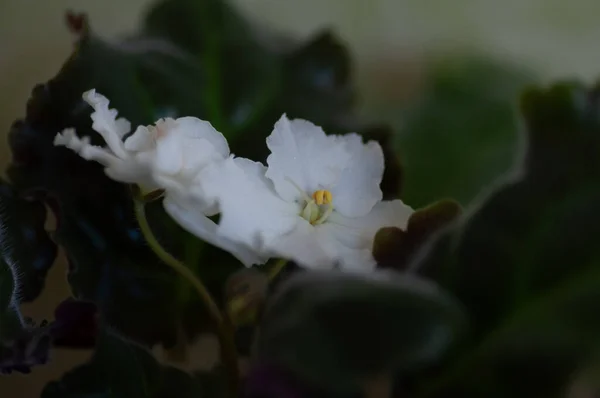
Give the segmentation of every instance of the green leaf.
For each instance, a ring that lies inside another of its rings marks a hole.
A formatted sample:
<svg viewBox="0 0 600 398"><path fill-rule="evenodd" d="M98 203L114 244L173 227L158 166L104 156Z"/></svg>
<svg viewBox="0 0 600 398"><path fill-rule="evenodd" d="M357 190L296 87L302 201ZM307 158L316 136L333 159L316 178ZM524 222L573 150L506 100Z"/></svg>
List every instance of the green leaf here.
<svg viewBox="0 0 600 398"><path fill-rule="evenodd" d="M128 55L129 48L111 46L94 37L88 32L82 39L76 52L63 67L59 75L46 84L37 86L28 104L26 117L14 124L8 137L14 158L8 169L9 177L19 191L47 201L57 218L56 239L65 250L70 264L69 281L76 298L95 301L105 319L120 332L144 344L164 343L167 347L174 345L182 334L190 338L207 326L204 307L197 297L189 294L188 284L163 264L148 247L141 235L133 213L132 200L128 187L110 180L98 163L86 161L68 149L53 146L53 139L56 133L68 127L75 127L80 135L91 137L93 142L100 143L99 135L91 129L90 109L81 98L83 91L96 87L112 99L115 107L123 106L125 116L135 122L154 122L154 109L147 110L147 104L128 89L128 97L124 97L118 77L113 80L110 76L127 76L131 62L110 62L108 68L99 61L114 58L135 58L136 54ZM149 211L149 217L158 237L165 246L177 255L183 254L183 242L190 236L173 223L158 203L154 203ZM139 87L126 86L139 92ZM228 271L228 267L222 267L218 270Z"/></svg>
<svg viewBox="0 0 600 398"><path fill-rule="evenodd" d="M183 79L181 89L176 95L190 95L183 104L200 104L207 119L230 140L242 131L241 126L248 123L249 117L256 112L276 89L273 85L280 73L281 61L276 54L260 44L256 35L247 22L231 8L227 2L219 0L194 1L190 0L165 0L157 3L146 15L142 34L151 37L161 37L179 46L187 55L187 59L197 65L195 74L188 74L187 82ZM190 109L188 113L195 114L199 109Z"/></svg>
<svg viewBox="0 0 600 398"><path fill-rule="evenodd" d="M399 132L396 143L405 167L403 199L414 207L424 206L441 198L453 198L463 205L469 204L488 184L509 170L517 154L517 119L512 105L522 87L533 79L525 72L501 62L470 57L437 59L426 75L426 86L415 104L402 115L402 128Z"/></svg>
<svg viewBox="0 0 600 398"><path fill-rule="evenodd" d="M372 126L361 123L354 117L354 95L350 55L344 45L330 32L319 32L304 44L271 34L249 24L224 0L162 0L146 14L143 32L145 36L164 38L178 47L190 63L198 65L193 73L164 69L164 76L155 75L158 79L147 79L153 97L166 98L180 97L172 108L177 110L179 115L193 115L207 119L228 138L232 153L264 162L269 154L263 140L271 133L275 121L285 113L292 118L303 118L323 127L327 133L359 132L367 139L374 139L382 145L386 158L386 170L382 187L387 198L398 197L401 171L393 149L392 132L385 126ZM179 85L170 84L160 92L152 88L160 79L179 80Z"/></svg>
<svg viewBox="0 0 600 398"><path fill-rule="evenodd" d="M20 303L36 299L43 288L47 272L54 262L57 251L56 245L52 242L44 227L46 216L46 211L42 203L26 200L19 197L13 188L0 178L0 351L10 350L0 353L0 368L7 369L5 356L12 356L14 342L25 337L29 345L30 328L20 311ZM25 364L27 361L15 361L15 367Z"/></svg>
<svg viewBox="0 0 600 398"><path fill-rule="evenodd" d="M358 382L369 377L396 370L406 370L421 366L437 359L454 339L462 324L461 312L455 302L435 285L416 277L384 271L361 275L336 271L319 272L307 271L293 275L281 285L267 304L259 334L258 349L259 358L274 361L290 369L311 383L336 392L350 392L359 390Z"/></svg>
<svg viewBox="0 0 600 398"><path fill-rule="evenodd" d="M46 275L53 264L57 254L57 248L45 229L46 211L43 202L21 199L15 190L4 181L0 179L0 255L8 266L12 267L17 278L15 282L17 287L15 299L18 303L31 301L38 297L44 286Z"/></svg>
<svg viewBox="0 0 600 398"><path fill-rule="evenodd" d="M274 363L260 363L252 363L246 374L242 397L248 398L254 397L271 398L289 397L300 398L358 398L363 396L361 392L348 394L332 394L331 391L313 386L307 384L305 380L300 379L287 369L281 367Z"/></svg>
<svg viewBox="0 0 600 398"><path fill-rule="evenodd" d="M24 327L23 322L23 318L20 312L19 303L16 299L17 290L16 287L17 286L14 269L0 258L0 345L5 340L10 341L22 332Z"/></svg>
<svg viewBox="0 0 600 398"><path fill-rule="evenodd" d="M47 363L51 346L50 328L45 321L38 326L30 320L22 317L15 306L14 309L10 314L13 319L9 319L6 311L1 316L0 322L2 322L0 331L5 332L0 338L0 375L15 372L26 374L31 373L31 368L35 366Z"/></svg>
<svg viewBox="0 0 600 398"><path fill-rule="evenodd" d="M471 320L471 334L435 378L429 375L421 381L419 397L442 397L453 393L468 396L560 397L573 373L593 357L600 346L600 249L596 241L600 231L600 88L587 89L579 84L566 82L543 88L531 88L522 96L521 104L528 140L525 156L512 177L493 191L453 228L440 236L427 255L413 266L422 274L435 279L441 286L454 294L467 309Z"/></svg>
<svg viewBox="0 0 600 398"><path fill-rule="evenodd" d="M251 26L224 0L165 0L156 4L146 15L143 31L144 36L165 38L187 55L187 59L197 65L196 74L186 76L187 92L191 86L200 96L199 101L181 101L185 104L195 103L197 107L181 114L191 114L206 118L230 140L232 151L241 156L266 156L263 140L270 132L276 120L285 112L291 117L306 118L318 124L339 124L341 120L351 109L352 103L349 58L347 51L334 36L326 32L317 35L305 44L294 41L282 41L281 37L265 33ZM175 18L179 23L173 24ZM176 94L184 93L183 89Z"/></svg>
<svg viewBox="0 0 600 398"><path fill-rule="evenodd" d="M172 367L159 364L149 351L137 345L122 338L110 330L105 329L99 339L95 352L89 362L66 373L60 380L49 383L42 392L41 398L80 398L103 397L157 398L178 397L186 398L211 397L217 395L204 395L204 387L199 378Z"/></svg>
<svg viewBox="0 0 600 398"><path fill-rule="evenodd" d="M454 200L442 200L414 212L409 219L405 230L394 227L388 227L380 229L375 236L373 248L373 254L379 268L390 268L399 271L406 270L411 262L420 252L435 234L446 228L460 216L462 209Z"/></svg>
<svg viewBox="0 0 600 398"><path fill-rule="evenodd" d="M174 272L148 249L139 231L134 226L129 232L131 239L126 246L117 246L119 241L109 240L99 247L92 234L88 235L88 239L81 239L88 232L78 221L64 216L56 240L66 248L70 266L68 277L74 295L81 299L91 300L97 303L103 316L121 332L141 343L149 345L160 342L169 347L177 343L184 344L201 331L212 328L206 309L199 297L194 294L188 282ZM153 214L154 226L158 236L162 237L172 231L171 239L186 238L184 232L169 219L162 209L160 203L156 202L147 206L148 214ZM89 253L95 253L92 261ZM179 340L183 336L185 341Z"/></svg>
<svg viewBox="0 0 600 398"><path fill-rule="evenodd" d="M14 299L16 287L13 271L6 262L0 260L0 311L5 311L14 303Z"/></svg>

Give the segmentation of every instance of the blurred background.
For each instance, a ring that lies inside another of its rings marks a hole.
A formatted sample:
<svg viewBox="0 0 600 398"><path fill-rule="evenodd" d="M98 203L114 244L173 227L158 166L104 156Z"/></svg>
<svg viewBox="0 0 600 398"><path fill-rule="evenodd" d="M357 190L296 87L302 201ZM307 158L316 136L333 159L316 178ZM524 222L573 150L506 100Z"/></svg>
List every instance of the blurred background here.
<svg viewBox="0 0 600 398"><path fill-rule="evenodd" d="M406 168L405 202L417 207L441 196L452 196L466 205L480 193L483 183L507 170L514 160L516 141L514 107L519 89L528 82L564 78L577 78L588 82L596 78L600 69L600 51L596 51L600 28L597 20L600 3L592 0L503 0L456 0L452 2L423 0L232 0L233 4L248 18L257 24L300 38L307 38L324 28L331 28L348 46L354 57L354 74L357 87L359 112L365 119L391 123L397 133L398 152ZM64 11L68 9L87 13L93 30L107 39L133 32L150 0L105 1L79 0L0 0L0 165L3 170L9 159L4 137L15 118L23 116L26 102L34 85L52 78L71 52L73 39L65 25ZM12 376L0 378L0 396L10 398L36 397L45 383L86 358L87 353L60 352L51 366L36 368L33 377ZM51 311L68 292L64 277L64 268L56 267L51 272L48 287L40 300L24 310L35 319L51 316ZM430 189L413 189L412 181L423 181L434 175ZM466 159L462 148L474 146ZM444 161L428 162L431 157L444 157Z"/></svg>
<svg viewBox="0 0 600 398"><path fill-rule="evenodd" d="M600 27L597 23L597 13L600 9L600 3L590 0L506 0L502 2L487 0L457 0L453 2L409 0L232 0L234 4L251 20L300 37L307 37L321 29L330 27L349 45L355 56L356 77L364 109L371 109L381 102L402 99L419 81L420 62L425 54L438 53L466 52L493 56L507 63L530 68L544 78L567 76L589 80L596 77L600 64L600 53L596 49ZM150 0L106 1L102 3L90 0L0 0L0 89L3 97L0 112L0 131L6 132L14 118L23 114L25 102L33 85L53 76L71 51L71 37L64 24L64 10L71 9L88 13L94 30L108 39L135 31L136 26Z"/></svg>

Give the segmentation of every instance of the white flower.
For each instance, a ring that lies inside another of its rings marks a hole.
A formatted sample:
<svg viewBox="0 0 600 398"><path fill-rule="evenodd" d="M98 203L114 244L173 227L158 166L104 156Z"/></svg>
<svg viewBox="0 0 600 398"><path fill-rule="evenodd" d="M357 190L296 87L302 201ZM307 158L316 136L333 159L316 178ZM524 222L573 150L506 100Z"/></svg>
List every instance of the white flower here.
<svg viewBox="0 0 600 398"><path fill-rule="evenodd" d="M229 239L252 247L266 255L288 258L304 266L330 268L338 265L345 269L370 270L376 265L371 253L374 237L379 228L390 226L405 228L412 209L399 200L383 201L380 186L384 169L383 151L374 140L364 144L360 135L328 136L318 127L305 120L290 120L284 115L275 125L274 131L266 140L271 153L267 160L268 166L242 158L228 157L225 161L212 163L202 171L198 194L204 200L217 204L221 212L218 233Z"/></svg>
<svg viewBox="0 0 600 398"><path fill-rule="evenodd" d="M92 128L100 134L106 143L107 147L91 146L89 137L78 138L73 129L67 129L55 136L54 145L69 147L85 159L96 161L104 165L106 174L111 178L120 182L137 184L146 190L165 189L164 207L174 220L190 232L212 244L231 252L246 265L256 264L265 262L248 248L216 235L216 224L207 217L215 214L216 210L203 202L190 196L191 187L200 170L215 161L225 159L230 153L226 139L210 123L194 117L171 118L161 119L153 126L140 126L128 137L124 139L131 129L130 123L124 118L117 118L117 111L109 108L109 100L93 90L83 93L83 99L95 109L91 116L93 121Z"/></svg>

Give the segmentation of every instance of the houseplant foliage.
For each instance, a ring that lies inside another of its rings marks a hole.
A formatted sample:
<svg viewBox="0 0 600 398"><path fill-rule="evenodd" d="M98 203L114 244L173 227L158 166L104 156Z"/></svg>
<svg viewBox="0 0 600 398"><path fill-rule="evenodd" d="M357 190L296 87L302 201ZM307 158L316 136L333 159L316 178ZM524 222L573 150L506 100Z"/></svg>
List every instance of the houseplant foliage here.
<svg viewBox="0 0 600 398"><path fill-rule="evenodd" d="M521 147L498 162L502 165L517 157L512 170L464 210L454 199L441 197L413 209L400 200L402 173L389 127L362 123L356 119L349 54L337 38L326 32L300 42L257 30L221 0L164 0L150 8L137 35L115 43L99 38L85 15L68 14L68 24L77 37L74 52L55 78L34 88L24 118L15 122L8 136L13 157L0 188L0 370L27 374L34 366L50 366L54 348L93 348L91 359L45 386L42 397L353 397L368 394L374 384L396 397L489 396L562 397L580 374L594 374L600 324L598 222L600 147L599 89L569 82L524 90L519 103ZM60 246L69 261L67 278L73 295L60 304L53 319L37 323L22 316L20 304L37 299ZM220 362L211 369L185 370L189 346L206 333L219 337ZM421 195L413 179L410 195L423 201L433 190L424 188ZM45 227L49 210L57 223L53 232ZM158 347L177 361L167 362L155 355Z"/></svg>
<svg viewBox="0 0 600 398"><path fill-rule="evenodd" d="M530 71L480 56L452 56L432 57L431 66L423 72L426 76L423 88L416 99L399 113L398 106L394 107L393 118L398 121L399 126L396 136L396 146L405 167L403 198L414 207L421 207L442 197L450 197L464 205L469 205L488 184L508 171L518 155L519 136L516 119L514 115L514 103L524 85L536 83L536 76ZM424 184L425 179L431 183Z"/></svg>

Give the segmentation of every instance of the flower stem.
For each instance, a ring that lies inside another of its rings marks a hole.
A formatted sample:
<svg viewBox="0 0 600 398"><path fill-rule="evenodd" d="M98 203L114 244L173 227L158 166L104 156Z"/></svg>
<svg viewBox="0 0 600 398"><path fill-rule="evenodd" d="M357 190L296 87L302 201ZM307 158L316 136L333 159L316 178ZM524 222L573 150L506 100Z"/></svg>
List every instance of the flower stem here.
<svg viewBox="0 0 600 398"><path fill-rule="evenodd" d="M289 260L283 259L279 259L268 271L268 273L267 273L269 281L273 281L285 267L287 265L288 261Z"/></svg>
<svg viewBox="0 0 600 398"><path fill-rule="evenodd" d="M154 235L149 224L145 214L145 206L143 202L135 200L134 204L136 217L142 233L146 241L155 254L165 263L191 284L205 305L214 324L217 330L217 334L220 345L221 361L228 373L230 397L237 397L240 384L240 378L238 366L238 361L233 332L224 318L218 306L200 279L188 268L164 249Z"/></svg>

